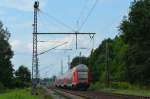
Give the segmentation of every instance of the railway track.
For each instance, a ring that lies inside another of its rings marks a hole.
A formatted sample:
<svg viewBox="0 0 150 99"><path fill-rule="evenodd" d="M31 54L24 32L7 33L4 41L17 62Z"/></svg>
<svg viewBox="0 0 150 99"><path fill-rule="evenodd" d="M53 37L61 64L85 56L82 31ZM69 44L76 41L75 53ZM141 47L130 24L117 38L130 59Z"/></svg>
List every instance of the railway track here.
<svg viewBox="0 0 150 99"><path fill-rule="evenodd" d="M64 90L54 88L52 89L51 89L46 90L50 92L53 93L51 92L55 93L55 96L57 93L57 97L58 97L60 98L57 98L53 97L53 99L85 99L87 98L77 95L73 94ZM62 97L60 97L60 96L61 96Z"/></svg>
<svg viewBox="0 0 150 99"><path fill-rule="evenodd" d="M67 90L55 88L51 89L56 91L54 92L56 92L64 96L65 94L65 97L69 98L70 99L150 99L150 97L142 96L136 96L130 95L116 94L110 93L100 92L86 91L77 91ZM72 97L69 96L72 95ZM68 94L68 97L67 96Z"/></svg>
<svg viewBox="0 0 150 99"><path fill-rule="evenodd" d="M87 99L150 99L150 97L138 96L129 95L117 94L110 93L98 92L92 92L86 91L88 92L76 91L70 91L66 90L68 91L64 90L67 92L77 95L84 97Z"/></svg>

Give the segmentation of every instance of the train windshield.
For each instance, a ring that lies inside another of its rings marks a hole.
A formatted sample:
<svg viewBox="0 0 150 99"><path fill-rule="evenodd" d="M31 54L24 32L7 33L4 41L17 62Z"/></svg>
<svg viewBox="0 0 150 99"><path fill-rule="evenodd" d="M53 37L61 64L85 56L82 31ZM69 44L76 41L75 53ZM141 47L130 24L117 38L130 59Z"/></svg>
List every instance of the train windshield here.
<svg viewBox="0 0 150 99"><path fill-rule="evenodd" d="M78 79L80 80L84 80L88 79L88 72L84 71L80 72L82 71L78 72Z"/></svg>

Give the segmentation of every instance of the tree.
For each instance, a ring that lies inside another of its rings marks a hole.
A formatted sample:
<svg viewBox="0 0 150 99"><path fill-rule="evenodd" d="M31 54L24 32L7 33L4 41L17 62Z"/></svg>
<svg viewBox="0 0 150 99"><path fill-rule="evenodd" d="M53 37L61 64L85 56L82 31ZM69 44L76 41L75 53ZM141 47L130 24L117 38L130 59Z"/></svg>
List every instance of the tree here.
<svg viewBox="0 0 150 99"><path fill-rule="evenodd" d="M28 68L22 65L17 69L19 70L16 70L15 74L16 78L15 79L14 86L18 88L29 87L31 84L31 74Z"/></svg>
<svg viewBox="0 0 150 99"><path fill-rule="evenodd" d="M115 82L118 81L124 81L124 70L123 66L124 62L123 57L125 53L126 48L127 44L126 46L125 44L120 36L116 36L114 39L110 39L110 38L103 40L101 44L100 43L99 47L92 51L91 55L89 56L89 60L90 68L92 72L92 78L94 83L99 81L101 83L106 83L106 80L108 80L108 73L109 75L109 79L110 77L109 82L111 79L112 83L114 80ZM108 67L106 70L106 60L108 60ZM106 49L107 51L107 58L106 55ZM107 44L107 48L106 46ZM106 72L107 71L109 72Z"/></svg>
<svg viewBox="0 0 150 99"><path fill-rule="evenodd" d="M125 72L124 65L124 57L127 46L124 42L120 36L116 36L113 40L112 45L111 43L112 52L111 50L112 55L111 56L111 60L108 62L110 62L109 66L110 68L111 80L116 82L116 81L120 82L121 81L125 81L124 72Z"/></svg>
<svg viewBox="0 0 150 99"><path fill-rule="evenodd" d="M9 43L10 34L6 28L5 30L1 21L0 22L0 82L1 82L3 83L5 87L10 87L8 88L12 87L13 73L14 69L13 71L13 66L10 60L13 56L13 50L12 52L11 47Z"/></svg>
<svg viewBox="0 0 150 99"><path fill-rule="evenodd" d="M88 65L88 58L86 57L82 57L78 56L74 58L71 63L71 68L72 68L79 64L83 64Z"/></svg>
<svg viewBox="0 0 150 99"><path fill-rule="evenodd" d="M30 82L31 80L31 74L28 68L22 65L21 65L15 73L17 79L18 79L23 82Z"/></svg>
<svg viewBox="0 0 150 99"><path fill-rule="evenodd" d="M90 67L92 74L92 78L93 82L101 81L102 83L105 82L105 77L106 73L105 69L106 63L106 43L110 44L109 45L108 47L109 51L109 61L111 61L112 57L112 45L111 47L113 40L109 38L104 40L103 40L101 44L100 43L99 47L94 50L91 54L89 58L90 63Z"/></svg>
<svg viewBox="0 0 150 99"><path fill-rule="evenodd" d="M131 83L136 83L148 85L150 84L150 71L149 73L150 67L150 0L134 0L131 7L130 6L130 11L127 19L126 17L121 24L120 28L121 34L121 36L126 44L128 45L127 49L125 53L126 53L124 57L125 65L125 74L127 81L129 81Z"/></svg>

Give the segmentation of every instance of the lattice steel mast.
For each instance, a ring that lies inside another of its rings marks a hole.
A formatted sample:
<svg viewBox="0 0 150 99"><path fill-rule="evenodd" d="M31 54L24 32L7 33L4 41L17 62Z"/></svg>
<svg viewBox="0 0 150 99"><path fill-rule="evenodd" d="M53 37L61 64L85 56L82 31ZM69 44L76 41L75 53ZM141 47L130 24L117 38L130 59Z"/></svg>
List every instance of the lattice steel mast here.
<svg viewBox="0 0 150 99"><path fill-rule="evenodd" d="M32 88L32 94L36 94L36 90L39 78L38 62L38 58L37 43L37 18L39 6L39 2L37 1L35 1L34 8L34 17L33 32L33 49L32 64L32 86L33 90Z"/></svg>

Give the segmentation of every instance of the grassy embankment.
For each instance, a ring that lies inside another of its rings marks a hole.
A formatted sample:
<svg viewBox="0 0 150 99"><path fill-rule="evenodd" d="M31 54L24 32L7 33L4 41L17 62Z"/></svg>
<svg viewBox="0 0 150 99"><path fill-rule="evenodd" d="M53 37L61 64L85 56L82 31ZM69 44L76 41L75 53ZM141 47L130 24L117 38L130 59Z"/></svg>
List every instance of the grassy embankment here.
<svg viewBox="0 0 150 99"><path fill-rule="evenodd" d="M112 91L113 93L126 94L130 95L143 96L150 96L150 90L140 89L134 90L136 89L125 89L127 90L123 89L125 90L121 89L117 89L117 90Z"/></svg>
<svg viewBox="0 0 150 99"><path fill-rule="evenodd" d="M39 96L32 96L31 93L31 89L27 88L25 89L18 89L6 91L5 93L1 93L0 95L0 99L53 99L49 96L50 97L45 97L42 93L45 93L43 91L39 90L39 92L43 92L38 95Z"/></svg>
<svg viewBox="0 0 150 99"><path fill-rule="evenodd" d="M93 84L95 85L92 84L89 89L89 90L96 91L100 91L112 93L125 94L129 95L144 96L150 96L150 87L144 87L146 86L142 87L144 86L133 85L126 83L122 82L124 83L113 83L110 88L104 86L106 85L99 83Z"/></svg>

